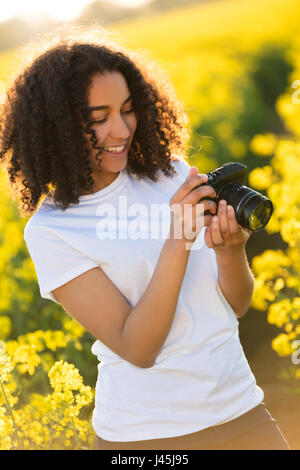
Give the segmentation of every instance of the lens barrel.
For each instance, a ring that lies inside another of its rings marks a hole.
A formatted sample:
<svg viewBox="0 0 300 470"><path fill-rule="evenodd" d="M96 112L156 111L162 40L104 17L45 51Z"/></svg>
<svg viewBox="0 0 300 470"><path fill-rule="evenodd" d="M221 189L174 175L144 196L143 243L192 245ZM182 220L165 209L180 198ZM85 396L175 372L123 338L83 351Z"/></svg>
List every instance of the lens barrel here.
<svg viewBox="0 0 300 470"><path fill-rule="evenodd" d="M235 211L237 220L240 225L253 231L254 232L261 230L268 224L273 212L273 205L271 200L254 190L243 185L231 184L226 184L218 194L218 200L225 199L229 205L232 205Z"/></svg>

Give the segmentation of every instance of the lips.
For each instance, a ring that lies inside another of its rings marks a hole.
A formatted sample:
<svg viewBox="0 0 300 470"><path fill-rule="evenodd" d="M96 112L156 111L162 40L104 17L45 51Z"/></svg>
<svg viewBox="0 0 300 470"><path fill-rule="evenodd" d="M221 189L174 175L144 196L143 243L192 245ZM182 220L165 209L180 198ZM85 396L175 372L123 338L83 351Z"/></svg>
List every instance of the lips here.
<svg viewBox="0 0 300 470"><path fill-rule="evenodd" d="M114 152L107 150L106 151L103 147L103 151L108 155L114 157L122 157L126 155L127 153L127 146L125 146L123 151L119 152Z"/></svg>
<svg viewBox="0 0 300 470"><path fill-rule="evenodd" d="M113 153L121 153L126 149L126 145L122 145L124 146L111 146L111 148L107 148L103 147L105 151L107 151Z"/></svg>

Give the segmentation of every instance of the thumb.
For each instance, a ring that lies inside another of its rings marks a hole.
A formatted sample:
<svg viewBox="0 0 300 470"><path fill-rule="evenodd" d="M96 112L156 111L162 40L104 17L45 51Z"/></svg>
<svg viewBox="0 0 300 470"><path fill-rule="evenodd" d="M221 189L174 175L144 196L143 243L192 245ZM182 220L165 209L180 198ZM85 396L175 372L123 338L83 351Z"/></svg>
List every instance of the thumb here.
<svg viewBox="0 0 300 470"><path fill-rule="evenodd" d="M187 179L190 178L190 177L198 174L198 170L197 167L193 166L192 166L189 171L189 173Z"/></svg>

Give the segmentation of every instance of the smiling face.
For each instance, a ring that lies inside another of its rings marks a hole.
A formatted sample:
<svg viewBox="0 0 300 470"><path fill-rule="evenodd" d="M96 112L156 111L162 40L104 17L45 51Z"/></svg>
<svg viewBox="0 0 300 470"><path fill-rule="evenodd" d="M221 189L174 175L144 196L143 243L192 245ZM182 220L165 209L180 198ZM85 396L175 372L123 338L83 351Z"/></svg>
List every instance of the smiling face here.
<svg viewBox="0 0 300 470"><path fill-rule="evenodd" d="M98 73L94 75L89 91L89 106L93 123L91 128L94 129L97 140L96 147L101 147L102 153L97 157L102 160L100 169L98 163L95 157L99 150L92 147L90 140L90 135L85 134L91 150L91 164L93 172L93 178L95 182L94 188L94 192L98 191L113 182L117 177L120 171L126 168L128 151L134 136L137 125L137 121L130 97L130 91L124 76L119 72L115 71L102 74ZM116 148L125 146L125 150L120 153L113 153L103 148L114 148L109 150L122 150Z"/></svg>

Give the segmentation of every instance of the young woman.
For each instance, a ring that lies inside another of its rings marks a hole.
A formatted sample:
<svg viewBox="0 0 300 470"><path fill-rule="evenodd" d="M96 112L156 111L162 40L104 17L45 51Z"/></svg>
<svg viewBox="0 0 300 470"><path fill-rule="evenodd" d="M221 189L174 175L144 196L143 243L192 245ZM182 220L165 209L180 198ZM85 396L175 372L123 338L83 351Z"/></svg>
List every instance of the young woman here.
<svg viewBox="0 0 300 470"><path fill-rule="evenodd" d="M149 73L150 65L141 56L103 40L86 41L78 39L61 40L38 55L15 80L9 91L2 122L1 156L5 160L11 183L21 196L23 214L31 215L24 232L24 237L36 270L41 296L58 303L96 338L91 350L100 360L92 424L97 434L97 449L290 449L276 424L263 403L263 391L257 385L243 352L238 333L238 320L249 308L254 282L244 248L251 233L238 224L232 207L221 201L218 206L210 199L216 195L212 186L202 185L208 179L185 161L186 115L163 74ZM180 210L188 204L193 208L188 218ZM165 207L163 222L164 232L160 225L160 209Z"/></svg>

